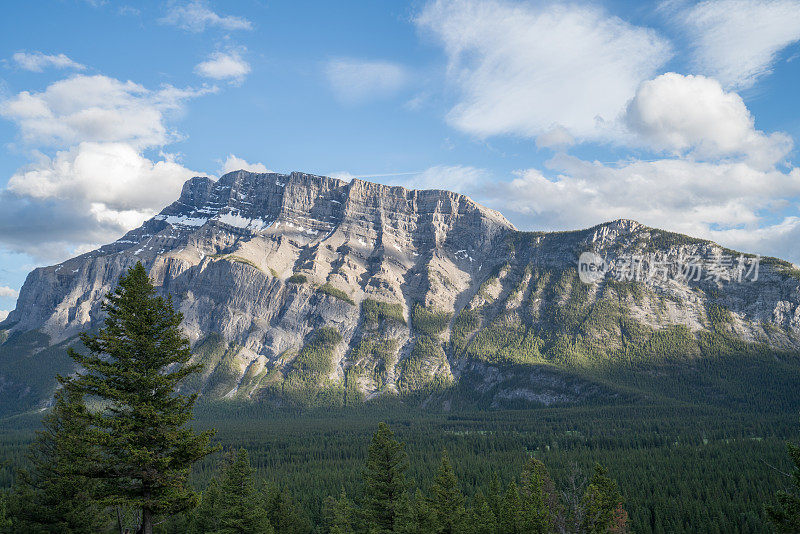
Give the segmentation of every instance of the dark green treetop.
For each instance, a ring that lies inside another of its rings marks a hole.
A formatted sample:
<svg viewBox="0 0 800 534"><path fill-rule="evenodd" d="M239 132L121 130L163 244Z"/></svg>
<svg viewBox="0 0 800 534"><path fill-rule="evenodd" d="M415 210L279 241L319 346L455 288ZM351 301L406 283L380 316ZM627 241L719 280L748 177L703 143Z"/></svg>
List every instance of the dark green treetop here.
<svg viewBox="0 0 800 534"><path fill-rule="evenodd" d="M108 517L95 501L97 482L81 474L86 466L96 461L94 449L86 436L90 416L80 396L68 384L56 393L54 409L43 418L43 430L38 432L35 442L31 445L27 456L32 469L20 471L14 493L10 498L14 532L81 534L101 531L108 523Z"/></svg>
<svg viewBox="0 0 800 534"><path fill-rule="evenodd" d="M451 464L446 449L442 453L441 462L437 474L434 479L431 491L431 508L434 512L436 521L436 532L442 534L454 534L461 531L465 512L464 505L465 499L459 488L458 481Z"/></svg>
<svg viewBox="0 0 800 534"><path fill-rule="evenodd" d="M406 490L406 484L405 473L409 464L404 444L396 440L393 433L387 424L382 422L373 436L369 446L366 467L364 474L365 488L365 516L371 532L380 533L394 532L396 518L398 514L398 504Z"/></svg>
<svg viewBox="0 0 800 534"><path fill-rule="evenodd" d="M232 453L222 479L221 489L219 526L215 534L272 534L274 530L268 519L260 493L256 490L254 478L254 471L250 464L248 453L244 448Z"/></svg>

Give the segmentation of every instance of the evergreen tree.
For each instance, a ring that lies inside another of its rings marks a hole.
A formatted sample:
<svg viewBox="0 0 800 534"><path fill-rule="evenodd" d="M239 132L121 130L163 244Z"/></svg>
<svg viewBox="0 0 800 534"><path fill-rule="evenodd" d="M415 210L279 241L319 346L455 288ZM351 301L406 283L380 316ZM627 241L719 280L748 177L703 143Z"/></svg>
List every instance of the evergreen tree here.
<svg viewBox="0 0 800 534"><path fill-rule="evenodd" d="M203 534L211 532L215 532L220 528L221 504L222 498L219 481L216 478L212 478L204 491L202 492L199 505L192 511L189 531L193 534Z"/></svg>
<svg viewBox="0 0 800 534"><path fill-rule="evenodd" d="M421 490L417 489L413 496L405 492L398 503L398 514L395 523L395 532L398 534L434 534L435 530L435 516L429 505L428 500Z"/></svg>
<svg viewBox="0 0 800 534"><path fill-rule="evenodd" d="M520 498L518 488L515 482L512 481L509 485L502 502L499 517L499 534L523 534L520 522Z"/></svg>
<svg viewBox="0 0 800 534"><path fill-rule="evenodd" d="M364 473L365 487L364 512L369 530L379 534L394 532L395 522L398 512L398 504L406 489L405 473L408 467L408 458L403 444L394 439L394 435L387 424L382 422L373 436L369 447L366 468Z"/></svg>
<svg viewBox="0 0 800 534"><path fill-rule="evenodd" d="M503 500L503 495L501 486L497 472L493 472L489 483L487 501L495 518L499 521Z"/></svg>
<svg viewBox="0 0 800 534"><path fill-rule="evenodd" d="M325 504L327 518L326 519L329 534L350 534L354 533L353 516L354 512L353 507L353 503L348 499L344 488L342 488L339 498L327 497Z"/></svg>
<svg viewBox="0 0 800 534"><path fill-rule="evenodd" d="M458 482L445 449L442 454L441 463L431 489L431 508L434 513L437 528L436 532L440 534L453 534L459 531L464 514L464 498L458 486Z"/></svg>
<svg viewBox="0 0 800 534"><path fill-rule="evenodd" d="M782 491L778 492L777 496L778 504L767 506L767 514L777 531L784 533L795 533L800 532L800 446L789 443L788 445L788 451L794 465L794 469L791 476L794 487L792 492Z"/></svg>
<svg viewBox="0 0 800 534"><path fill-rule="evenodd" d="M65 381L65 387L56 393L54 409L43 420L44 430L37 432L37 437L27 453L32 471L20 471L12 500L14 532L45 533L53 532L82 534L101 531L108 523L108 518L95 502L96 482L83 476L80 472L96 459L91 443L86 438L90 416L79 393L72 389L69 382Z"/></svg>
<svg viewBox="0 0 800 534"><path fill-rule="evenodd" d="M473 505L468 524L468 532L471 534L495 534L498 528L496 517L489 503L485 498L482 492L478 490L473 501Z"/></svg>
<svg viewBox="0 0 800 534"><path fill-rule="evenodd" d="M73 381L79 393L95 396L101 400L104 409L91 415L92 431L87 433L100 451L100 461L88 474L103 480L103 503L140 509L141 513L138 533L152 534L153 516L157 514L174 514L195 507L198 497L186 484L191 464L213 451L208 444L213 431L196 434L188 427L196 397L176 394L177 387L184 378L199 370L199 365L188 363L191 357L189 343L179 329L183 316L174 310L171 300L157 296L143 266L139 262L120 279L119 285L102 306L107 315L104 326L96 335L82 334L81 339L89 354L69 350L70 356L86 370Z"/></svg>
<svg viewBox="0 0 800 534"><path fill-rule="evenodd" d="M554 526L554 514L557 503L554 487L546 468L542 462L532 457L523 472L521 498L521 521L524 532L531 534L541 534L550 532Z"/></svg>
<svg viewBox="0 0 800 534"><path fill-rule="evenodd" d="M291 498L286 490L277 488L265 491L266 501L266 507L269 521L273 527L276 534L308 534L312 529L312 525L304 513L298 507Z"/></svg>
<svg viewBox="0 0 800 534"><path fill-rule="evenodd" d="M274 532L260 496L255 487L254 476L254 471L250 464L248 454L244 448L231 455L221 481L218 527L214 534L270 534Z"/></svg>
<svg viewBox="0 0 800 534"><path fill-rule="evenodd" d="M615 481L608 476L608 470L599 464L595 464L594 471L583 497L583 528L585 532L592 534L606 533L611 528L617 509L621 508L622 496Z"/></svg>
<svg viewBox="0 0 800 534"><path fill-rule="evenodd" d="M13 532L12 527L10 504L9 502L11 498L7 491L0 491L0 534L4 534Z"/></svg>
<svg viewBox="0 0 800 534"><path fill-rule="evenodd" d="M11 531L12 523L10 515L9 506L9 494L5 491L0 491L0 533L5 533Z"/></svg>

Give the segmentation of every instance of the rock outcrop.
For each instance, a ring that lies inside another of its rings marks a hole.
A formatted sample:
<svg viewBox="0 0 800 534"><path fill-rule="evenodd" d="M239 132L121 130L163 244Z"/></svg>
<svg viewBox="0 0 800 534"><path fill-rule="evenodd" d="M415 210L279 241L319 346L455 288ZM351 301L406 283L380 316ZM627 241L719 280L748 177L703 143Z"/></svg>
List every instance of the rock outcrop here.
<svg viewBox="0 0 800 534"><path fill-rule="evenodd" d="M719 336L780 353L800 351L800 274L790 263L731 252L715 244L621 220L576 232L534 233L517 231L501 214L477 204L466 196L439 190L410 190L355 180L351 182L299 173L287 175L238 171L214 180L199 177L187 181L178 201L113 243L54 266L36 269L27 277L15 309L0 326L17 355L0 352L0 396L28 399L30 407L45 401L53 391L51 380L32 388L25 380L26 362L42 349L74 344L77 334L102 324L101 301L129 266L141 261L160 290L173 296L184 317L184 327L206 369L191 385L207 396L256 399L290 390L319 393L327 390L366 399L386 393L405 393L446 386L489 365L556 365L573 369L599 359L613 361L637 351L649 359L654 337L668 332L683 358L702 355L705 336ZM497 375L497 368L480 375L476 388L493 388L495 399L524 399L548 403L579 397L585 386L554 387L565 379L536 373L537 380ZM588 284L581 281L577 267L580 254L590 250L603 260L604 275ZM703 272L690 271L690 258L698 261ZM30 354L19 357L22 340Z"/></svg>

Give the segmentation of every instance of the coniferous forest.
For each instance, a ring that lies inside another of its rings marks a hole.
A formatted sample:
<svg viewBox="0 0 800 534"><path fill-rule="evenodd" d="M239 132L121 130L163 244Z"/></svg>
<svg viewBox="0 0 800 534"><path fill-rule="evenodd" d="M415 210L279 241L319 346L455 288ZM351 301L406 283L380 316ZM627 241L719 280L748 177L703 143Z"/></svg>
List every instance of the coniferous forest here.
<svg viewBox="0 0 800 534"><path fill-rule="evenodd" d="M51 409L38 416L24 415L3 421L0 449L4 462L0 470L0 531L42 533L446 533L795 532L800 531L800 448L785 442L798 436L798 422L794 416L660 402L492 411L437 412L405 405L396 399L333 409L276 408L258 404L198 403L196 396L177 393L178 384L198 371L171 301L158 296L140 263L126 274L103 308L109 314L101 331L81 337L85 350L69 352L85 371L59 378L60 386Z"/></svg>

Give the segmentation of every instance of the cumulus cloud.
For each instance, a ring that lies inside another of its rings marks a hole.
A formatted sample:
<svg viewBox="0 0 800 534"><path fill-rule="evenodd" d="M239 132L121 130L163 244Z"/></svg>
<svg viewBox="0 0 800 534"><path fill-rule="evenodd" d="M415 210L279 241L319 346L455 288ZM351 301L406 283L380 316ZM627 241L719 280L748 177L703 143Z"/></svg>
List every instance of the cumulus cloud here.
<svg viewBox="0 0 800 534"><path fill-rule="evenodd" d="M175 199L179 195L183 181L198 174L180 165L170 154L163 154L164 160L154 162L142 156L134 147L126 143L108 143L84 142L65 151L60 151L52 158L41 156L40 160L20 170L10 178L7 189L14 194L35 199L51 198L69 200L81 200L118 210L152 210L162 207ZM102 212L101 208L95 206L95 211Z"/></svg>
<svg viewBox="0 0 800 534"><path fill-rule="evenodd" d="M13 251L24 252L45 261L58 261L97 244L112 241L152 216L178 197L183 183L190 177L203 174L188 169L176 162L171 154L162 154L162 161L151 161L129 144L85 142L67 150L59 151L51 158L40 154L39 160L19 170L10 178L7 188L0 197L0 244Z"/></svg>
<svg viewBox="0 0 800 534"><path fill-rule="evenodd" d="M42 53L43 52L18 52L13 55L12 59L20 68L34 72L41 72L45 69L50 67L60 69L64 69L69 68L79 70L85 69L85 66L74 61L64 54L51 55Z"/></svg>
<svg viewBox="0 0 800 534"><path fill-rule="evenodd" d="M176 134L168 130L164 121L168 112L180 109L186 100L214 90L213 88L183 89L167 86L157 91L151 91L131 81L125 82L101 75L88 76L79 75L67 79L54 82L41 92L24 91L13 97L0 103L0 116L17 123L23 141L31 145L60 147L67 146L83 141L113 142L124 141L140 148L163 145L176 139Z"/></svg>
<svg viewBox="0 0 800 534"><path fill-rule="evenodd" d="M689 154L694 157L714 159L735 156L744 157L759 168L768 168L786 156L792 147L792 140L788 135L779 132L768 135L755 129L753 118L740 96L733 92L726 92L717 80L701 76L685 76L674 73L666 73L642 84L627 109L626 120L632 131L640 135L656 149L681 154Z"/></svg>
<svg viewBox="0 0 800 534"><path fill-rule="evenodd" d="M339 100L346 103L357 103L394 94L406 84L409 79L409 75L403 66L387 61L377 61L346 58L332 59L325 65L325 72L332 89Z"/></svg>
<svg viewBox="0 0 800 534"><path fill-rule="evenodd" d="M223 174L239 170L245 170L260 173L270 173L275 171L269 170L263 163L248 163L247 161L232 154L229 154L222 166L220 173Z"/></svg>
<svg viewBox="0 0 800 534"><path fill-rule="evenodd" d="M706 233L709 238L724 244L736 250L755 252L765 255L777 257L791 261L796 265L800 267L800 253L797 249L797 244L800 240L800 217L788 216L773 224L768 224L758 228L749 228L718 230L711 229Z"/></svg>
<svg viewBox="0 0 800 534"><path fill-rule="evenodd" d="M11 298L17 298L19 293L18 291L14 289L7 286L0 286L0 297Z"/></svg>
<svg viewBox="0 0 800 534"><path fill-rule="evenodd" d="M173 25L185 30L198 33L204 31L209 27L216 27L227 30L251 30L254 25L246 18L228 15L219 15L209 8L206 2L197 1L180 4L173 4L168 10L166 15L159 21L163 24Z"/></svg>
<svg viewBox="0 0 800 534"><path fill-rule="evenodd" d="M216 52L211 54L207 60L200 63L195 67L195 72L202 76L218 80L228 80L234 83L241 83L251 70L250 65L241 56L238 51L231 51L227 52Z"/></svg>
<svg viewBox="0 0 800 534"><path fill-rule="evenodd" d="M692 40L694 52L694 62L697 72L714 76L726 86L744 88L753 85L757 80L770 72L781 50L800 39L800 0L710 0L698 3L679 13L679 18Z"/></svg>
<svg viewBox="0 0 800 534"><path fill-rule="evenodd" d="M145 149L160 148L180 137L167 126L168 117L182 109L186 100L206 93L209 89L182 89L166 86L158 90L150 90L138 84L99 76L78 76L55 82L37 94L25 91L0 102L0 115L17 125L22 145L29 148L32 161L14 174L0 195L0 245L10 250L28 253L40 260L56 261L99 243L111 241L152 215L177 197L185 180L199 174L182 166L174 155L161 151L158 160L144 154Z"/></svg>
<svg viewBox="0 0 800 534"><path fill-rule="evenodd" d="M432 35L442 44L447 55L449 78L459 91L459 100L447 115L448 123L461 130L481 137L500 134L536 137L549 131L554 124L558 124L580 139L604 138L642 81L652 78L671 56L671 45L652 30L632 25L593 6L575 4L565 5L554 3L512 3L501 0L436 0L425 7L415 20L418 27Z"/></svg>
<svg viewBox="0 0 800 534"><path fill-rule="evenodd" d="M5 310L0 310L0 321L4 321L8 316L10 312L11 311Z"/></svg>
<svg viewBox="0 0 800 534"><path fill-rule="evenodd" d="M38 262L57 262L80 253L84 246L96 243L107 243L117 238L129 229L104 221L100 221L91 211L91 205L87 203L54 199L33 199L16 195L5 190L0 193L0 246L5 251L22 253L32 257Z"/></svg>
<svg viewBox="0 0 800 534"><path fill-rule="evenodd" d="M618 218L634 219L644 224L716 240L729 245L746 243L743 237L753 230L752 236L777 231L765 223L769 216L791 207L791 199L800 199L800 169L783 172L775 169L759 170L743 162L715 163L678 159L621 162L613 165L587 161L561 154L547 161L548 170L524 169L511 181L483 185L477 195L489 204L500 210L521 227L556 230L583 228ZM747 251L784 255L791 254L794 261L800 260L796 247L774 250L754 239L748 241Z"/></svg>

